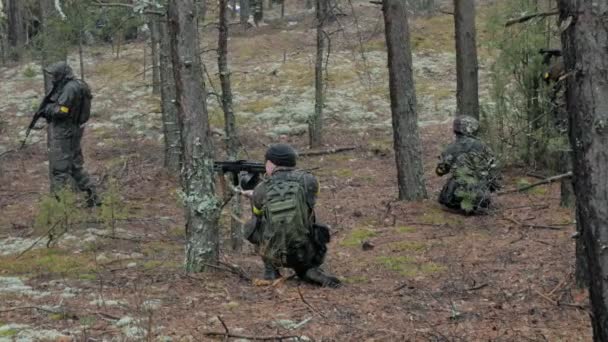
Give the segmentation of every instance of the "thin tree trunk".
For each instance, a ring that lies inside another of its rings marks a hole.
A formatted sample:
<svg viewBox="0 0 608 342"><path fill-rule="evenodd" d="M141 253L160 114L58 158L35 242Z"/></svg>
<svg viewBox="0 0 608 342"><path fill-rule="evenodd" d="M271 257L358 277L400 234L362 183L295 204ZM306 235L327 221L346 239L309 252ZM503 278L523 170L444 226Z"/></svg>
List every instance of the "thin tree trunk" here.
<svg viewBox="0 0 608 342"><path fill-rule="evenodd" d="M165 146L164 165L172 174L177 174L180 169L181 146L179 125L177 116L176 95L175 82L171 57L171 43L168 28L168 24L166 18L162 18L164 19L158 23L159 27L160 58L159 59L160 64L161 96L161 100L163 127L164 142Z"/></svg>
<svg viewBox="0 0 608 342"><path fill-rule="evenodd" d="M248 0L240 0L240 22L244 31L246 29L248 28L248 22L250 14L250 1Z"/></svg>
<svg viewBox="0 0 608 342"><path fill-rule="evenodd" d="M7 33L9 45L17 51L25 45L27 38L26 24L24 18L24 0L7 0Z"/></svg>
<svg viewBox="0 0 608 342"><path fill-rule="evenodd" d="M213 165L213 150L206 103L207 92L204 85L202 64L200 58L196 8L193 0L170 0L168 7L172 48L171 48L176 88L182 147L182 181L183 195L186 214L186 255L185 268L187 272L197 272L205 270L208 264L217 264L219 257L219 232L218 228L219 210L219 202L215 195L215 187Z"/></svg>
<svg viewBox="0 0 608 342"><path fill-rule="evenodd" d="M230 160L236 160L238 155L238 141L233 106L230 73L228 66L228 44L229 28L227 20L227 6L228 0L219 0L219 27L218 50L218 68L222 92L222 108L224 113L227 155ZM231 246L234 251L242 251L243 239L243 228L241 223L232 217L231 221ZM240 217L241 211L241 203L240 196L237 194L234 199L232 209L233 217Z"/></svg>
<svg viewBox="0 0 608 342"><path fill-rule="evenodd" d="M322 144L322 128L324 99L324 79L323 74L324 64L323 62L324 58L325 42L326 38L323 29L325 21L327 18L327 0L316 0L316 46L315 79L315 110L313 115L311 116L309 124L309 144L310 148L319 148Z"/></svg>
<svg viewBox="0 0 608 342"><path fill-rule="evenodd" d="M160 83L159 60L159 50L158 46L159 42L159 19L157 15L152 15L149 20L150 32L151 55L152 69L152 90L153 94L160 94Z"/></svg>
<svg viewBox="0 0 608 342"><path fill-rule="evenodd" d="M79 42L78 46L79 58L80 67L81 79L83 81L85 81L84 59L83 52L83 29L79 30Z"/></svg>
<svg viewBox="0 0 608 342"><path fill-rule="evenodd" d="M474 118L479 119L478 80L478 64L476 46L475 11L475 7L474 0L454 0L454 12L455 30L456 52L457 90L457 115L466 115Z"/></svg>
<svg viewBox="0 0 608 342"><path fill-rule="evenodd" d="M394 140L394 144L400 200L415 200L422 199L427 197L423 172L421 147L418 129L416 106L416 99L412 69L412 59L406 6L403 0L383 0L383 10L385 25L386 42L388 53L389 83Z"/></svg>
<svg viewBox="0 0 608 342"><path fill-rule="evenodd" d="M563 53L567 75L571 75L567 80L567 110L569 114L570 134L570 141L573 151L574 190L576 197L577 225L581 234L579 238L584 245L584 250L589 279L589 291L592 309L591 320L595 341L608 341L608 168L608 141L607 137L608 127L608 62L608 28L605 23L605 15L608 11L608 1L559 0Z"/></svg>

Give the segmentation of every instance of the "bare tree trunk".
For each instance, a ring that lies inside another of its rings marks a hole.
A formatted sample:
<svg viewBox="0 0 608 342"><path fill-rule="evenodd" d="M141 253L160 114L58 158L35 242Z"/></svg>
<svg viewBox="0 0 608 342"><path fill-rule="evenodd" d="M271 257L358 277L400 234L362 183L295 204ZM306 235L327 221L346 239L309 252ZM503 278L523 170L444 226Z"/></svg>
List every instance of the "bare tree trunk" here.
<svg viewBox="0 0 608 342"><path fill-rule="evenodd" d="M235 118L233 107L230 73L227 60L228 56L228 42L229 28L227 20L227 6L228 0L219 0L219 27L218 50L218 68L222 92L222 107L224 114L225 123L226 145L229 160L236 160L238 156L238 138L236 129ZM239 195L237 194L234 199L232 207L233 218L231 220L231 246L234 251L242 251L243 239L243 228L241 223L233 217L240 217L241 211L241 200Z"/></svg>
<svg viewBox="0 0 608 342"><path fill-rule="evenodd" d="M418 129L416 106L416 97L413 79L409 31L406 6L403 0L383 0L383 10L385 25L386 42L388 53L389 82L394 140L394 144L400 200L415 200L422 199L427 197L423 172L421 147Z"/></svg>
<svg viewBox="0 0 608 342"><path fill-rule="evenodd" d="M240 0L240 22L244 30L248 28L248 22L250 14L250 1L248 0Z"/></svg>
<svg viewBox="0 0 608 342"><path fill-rule="evenodd" d="M179 125L177 115L176 95L175 82L171 57L171 43L168 28L168 24L166 18L158 22L159 33L160 53L159 60L160 64L161 96L161 100L163 127L164 143L165 147L164 164L167 169L173 174L177 174L180 169L181 146Z"/></svg>
<svg viewBox="0 0 608 342"><path fill-rule="evenodd" d="M584 250L589 279L589 290L592 309L591 319L594 335L594 341L608 341L608 177L606 165L608 165L608 141L607 137L608 123L608 61L608 28L605 23L605 15L608 11L608 1L559 0L563 53L567 75L571 75L567 80L567 110L570 115L569 122L570 141L573 151L574 190L576 197L577 225L581 234L579 238L584 245Z"/></svg>
<svg viewBox="0 0 608 342"><path fill-rule="evenodd" d="M7 0L7 32L9 45L16 50L20 49L25 45L27 38L26 24L24 18L25 13L24 10L24 5L25 1L21 0Z"/></svg>
<svg viewBox="0 0 608 342"><path fill-rule="evenodd" d="M309 144L310 148L319 148L322 144L322 126L325 89L324 88L324 76L323 72L324 66L324 54L326 37L323 29L325 21L327 18L328 0L316 0L316 44L315 81L315 109L314 114L310 117L309 128Z"/></svg>
<svg viewBox="0 0 608 342"><path fill-rule="evenodd" d="M83 44L83 29L79 29L79 42L78 46L79 58L80 70L81 76L81 80L85 81L84 59Z"/></svg>
<svg viewBox="0 0 608 342"><path fill-rule="evenodd" d="M306 0L305 7L308 10L313 9L314 6L313 1L314 0Z"/></svg>
<svg viewBox="0 0 608 342"><path fill-rule="evenodd" d="M476 47L475 8L474 0L454 0L454 12L455 30L456 52L457 90L457 115L464 115L479 119L478 80L478 64Z"/></svg>
<svg viewBox="0 0 608 342"><path fill-rule="evenodd" d="M158 49L159 41L159 19L157 15L151 15L149 22L150 34L151 53L152 71L152 90L153 94L160 94L160 83L159 60L159 47Z"/></svg>
<svg viewBox="0 0 608 342"><path fill-rule="evenodd" d="M202 64L200 58L196 8L193 0L170 0L168 7L172 49L171 48L176 88L182 147L182 184L186 218L186 255L185 268L187 272L195 272L204 271L208 264L217 264L219 257L219 232L218 228L219 210L219 202L215 195L215 187L213 165L213 150L206 103L207 94L204 83Z"/></svg>

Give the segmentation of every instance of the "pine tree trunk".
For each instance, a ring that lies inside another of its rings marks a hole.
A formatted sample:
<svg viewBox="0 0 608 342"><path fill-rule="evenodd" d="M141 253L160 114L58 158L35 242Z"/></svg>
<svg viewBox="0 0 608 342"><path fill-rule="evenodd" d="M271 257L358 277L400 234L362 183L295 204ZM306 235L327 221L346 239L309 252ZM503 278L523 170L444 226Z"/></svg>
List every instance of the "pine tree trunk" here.
<svg viewBox="0 0 608 342"><path fill-rule="evenodd" d="M456 52L457 90L457 115L464 115L473 117L479 120L478 80L478 65L476 45L475 12L475 7L474 0L454 0L454 12L455 30Z"/></svg>
<svg viewBox="0 0 608 342"><path fill-rule="evenodd" d="M206 103L207 92L204 85L202 64L200 58L196 8L193 0L170 0L168 8L171 37L171 50L176 88L182 147L182 180L183 196L186 214L186 260L185 268L187 272L197 272L205 270L208 264L216 264L219 258L219 232L218 228L219 210L219 202L215 195L215 187L213 165L213 150Z"/></svg>
<svg viewBox="0 0 608 342"><path fill-rule="evenodd" d="M238 156L238 138L236 128L235 117L233 107L230 73L228 66L228 32L229 28L227 20L227 6L228 0L219 0L219 27L218 50L218 68L222 92L222 107L224 114L225 123L226 145L229 160L236 160ZM232 217L231 222L231 246L234 251L241 251L243 243L243 228L241 223ZM236 194L232 206L232 211L233 217L240 217L241 211L241 205L240 196Z"/></svg>
<svg viewBox="0 0 608 342"><path fill-rule="evenodd" d="M250 14L250 1L248 0L240 0L240 22L244 31L246 29L248 28L248 22Z"/></svg>
<svg viewBox="0 0 608 342"><path fill-rule="evenodd" d="M313 115L311 116L309 124L309 144L310 148L319 148L322 144L322 127L324 100L324 80L323 78L325 41L326 39L323 29L325 21L327 18L327 0L316 0L316 46L315 79L315 110Z"/></svg>
<svg viewBox="0 0 608 342"><path fill-rule="evenodd" d="M383 0L383 10L385 25L386 42L388 53L389 83L394 140L394 144L400 200L415 200L422 199L427 197L423 172L421 147L418 129L416 106L416 97L413 79L409 32L405 2L401 0Z"/></svg>
<svg viewBox="0 0 608 342"><path fill-rule="evenodd" d="M608 341L608 168L608 98L608 32L608 28L605 23L605 15L608 11L608 1L559 0L563 53L567 74L572 76L567 77L567 110L570 115L570 140L573 151L574 190L576 197L577 223L580 234L579 239L584 245L584 251L589 278L589 290L592 309L591 319L595 341Z"/></svg>
<svg viewBox="0 0 608 342"><path fill-rule="evenodd" d="M176 95L175 82L171 57L171 43L168 28L168 24L165 17L159 23L159 34L160 54L159 54L161 90L161 102L165 151L164 166L173 174L177 174L180 169L181 148L180 133L177 115Z"/></svg>
<svg viewBox="0 0 608 342"><path fill-rule="evenodd" d="M24 0L7 0L7 32L9 45L16 50L20 49L25 45L27 38L25 19Z"/></svg>
<svg viewBox="0 0 608 342"><path fill-rule="evenodd" d="M152 74L152 90L153 94L160 94L160 86L159 55L159 19L157 15L152 15L149 20L150 36L151 52Z"/></svg>

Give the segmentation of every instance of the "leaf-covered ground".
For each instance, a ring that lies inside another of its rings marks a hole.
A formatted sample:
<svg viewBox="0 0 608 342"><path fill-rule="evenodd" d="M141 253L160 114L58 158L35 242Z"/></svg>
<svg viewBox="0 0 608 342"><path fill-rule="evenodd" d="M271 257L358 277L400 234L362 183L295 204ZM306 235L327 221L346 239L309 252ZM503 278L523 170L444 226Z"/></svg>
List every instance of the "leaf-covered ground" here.
<svg viewBox="0 0 608 342"><path fill-rule="evenodd" d="M356 146L355 151L301 159L301 167L314 169L322 184L317 215L334 228L326 268L342 278L346 285L338 290L316 288L293 279L275 287L257 286L226 269L236 264L251 277L261 277L261 263L247 244L243 253L232 253L226 240L222 249L223 269L204 274L187 275L182 272L184 231L183 211L178 200L178 179L163 169L161 124L158 99L150 93L150 74L143 80L143 43L130 43L116 60L107 45L92 47L87 51L86 76L95 92L94 113L84 141L86 165L106 193L115 191L127 213L111 225L103 211L74 208L78 222L47 249L46 226L39 221L46 213L42 203L49 186L44 130L34 132L26 149L0 157L0 340L139 340L178 341L223 339L204 334L225 331L222 320L231 334L251 337L294 336L320 341L462 340L523 341L588 341L591 335L586 292L575 288L572 276L574 255L573 218L569 209L560 208L558 185L539 187L527 192L501 196L489 216L465 217L445 211L434 201L444 181L433 174L437 154L451 140L450 119L455 107L455 83L451 20L446 14L412 21L416 78L426 179L430 200L413 203L395 202L396 190L381 17L378 7L355 1L359 30L350 16L331 27L335 32L330 60L325 146ZM313 76L314 34L309 17L241 32L236 30L231 38L233 79L239 127L244 145L243 158L260 159L267 143L281 140L306 149L305 119L313 111ZM36 63L23 63L1 67L0 110L0 152L15 149L43 90ZM223 155L221 141L222 115L215 98L209 98L211 120L217 132L218 159ZM513 187L525 178L523 170L509 169L505 171L505 186ZM218 86L213 52L204 55L213 88ZM214 30L204 31L205 47L213 46ZM222 236L228 237L228 212L222 216ZM364 240L375 248L363 251ZM110 191L111 182L117 183L117 190Z"/></svg>

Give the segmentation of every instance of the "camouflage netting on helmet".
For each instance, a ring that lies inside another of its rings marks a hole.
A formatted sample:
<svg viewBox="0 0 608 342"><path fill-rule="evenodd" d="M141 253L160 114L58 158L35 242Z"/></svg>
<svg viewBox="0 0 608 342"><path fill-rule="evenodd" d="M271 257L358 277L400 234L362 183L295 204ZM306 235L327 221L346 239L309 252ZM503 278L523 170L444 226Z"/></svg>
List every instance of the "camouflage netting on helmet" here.
<svg viewBox="0 0 608 342"><path fill-rule="evenodd" d="M454 133L462 134L464 135L471 136L476 135L479 128L479 121L474 118L467 116L457 116L453 123L453 129Z"/></svg>

